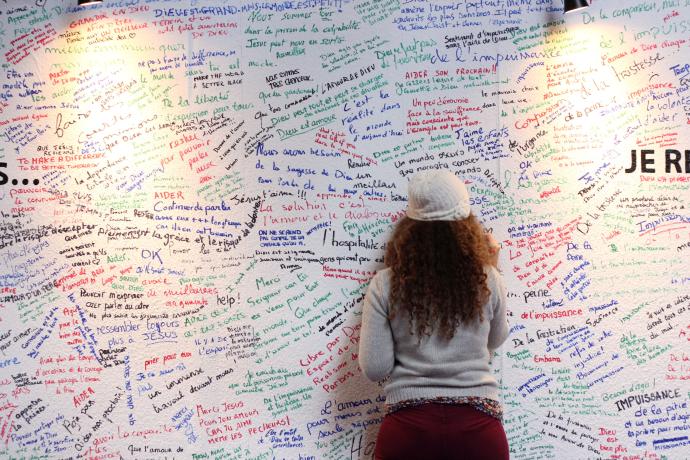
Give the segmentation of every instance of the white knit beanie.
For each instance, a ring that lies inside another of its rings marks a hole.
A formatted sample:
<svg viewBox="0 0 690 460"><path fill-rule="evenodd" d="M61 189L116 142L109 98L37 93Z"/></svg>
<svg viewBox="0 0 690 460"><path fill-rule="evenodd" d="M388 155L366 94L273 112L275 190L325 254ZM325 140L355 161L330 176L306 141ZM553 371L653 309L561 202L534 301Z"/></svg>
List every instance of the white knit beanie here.
<svg viewBox="0 0 690 460"><path fill-rule="evenodd" d="M405 215L414 220L427 221L441 221L460 220L470 216L470 202L467 190L463 182L449 170L432 170L415 173L410 179L408 186L408 207Z"/></svg>

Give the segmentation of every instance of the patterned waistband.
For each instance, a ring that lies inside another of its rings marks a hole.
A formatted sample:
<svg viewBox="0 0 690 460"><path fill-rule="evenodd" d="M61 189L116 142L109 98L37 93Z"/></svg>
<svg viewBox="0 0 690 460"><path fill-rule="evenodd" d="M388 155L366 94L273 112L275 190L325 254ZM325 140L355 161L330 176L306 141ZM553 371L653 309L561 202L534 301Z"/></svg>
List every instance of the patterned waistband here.
<svg viewBox="0 0 690 460"><path fill-rule="evenodd" d="M390 405L386 404L386 415L401 409L407 408L429 403L457 405L467 404L480 411L501 421L503 417L503 410L500 402L492 399L486 398L469 396L459 397L452 397L443 396L432 398L419 398L404 400Z"/></svg>

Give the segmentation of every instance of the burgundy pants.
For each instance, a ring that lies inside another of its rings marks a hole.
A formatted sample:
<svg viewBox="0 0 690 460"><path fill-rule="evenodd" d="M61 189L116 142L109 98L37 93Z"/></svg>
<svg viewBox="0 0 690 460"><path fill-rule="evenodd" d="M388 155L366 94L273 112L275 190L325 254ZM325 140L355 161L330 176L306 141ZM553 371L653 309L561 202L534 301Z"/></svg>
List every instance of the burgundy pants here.
<svg viewBox="0 0 690 460"><path fill-rule="evenodd" d="M429 403L423 405L402 409L386 416L380 428L375 449L375 460L509 460L509 449L507 439L502 425L500 421L467 405L453 405Z"/></svg>

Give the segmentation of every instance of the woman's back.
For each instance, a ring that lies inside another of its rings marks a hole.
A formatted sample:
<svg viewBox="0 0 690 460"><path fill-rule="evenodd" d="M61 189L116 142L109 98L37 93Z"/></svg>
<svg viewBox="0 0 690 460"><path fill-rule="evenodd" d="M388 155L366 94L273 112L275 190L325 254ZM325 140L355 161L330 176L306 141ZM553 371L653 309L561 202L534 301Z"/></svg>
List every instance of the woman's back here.
<svg viewBox="0 0 690 460"><path fill-rule="evenodd" d="M362 341L360 345L360 365L366 376L372 380L378 380L390 374L390 380L385 386L388 404L393 404L406 399L445 396L477 396L498 399L498 385L490 370L490 349L496 349L508 336L508 328L505 319L505 292L500 276L493 267L486 267L487 284L491 293L483 308L483 322L476 318L470 325L460 325L451 339L443 338L437 331L428 336L411 335L408 319L405 315L397 315L389 321L390 307L388 302L392 274L390 268L379 271L371 283L370 292L363 315ZM391 335L374 333L385 327L384 323L390 321Z"/></svg>

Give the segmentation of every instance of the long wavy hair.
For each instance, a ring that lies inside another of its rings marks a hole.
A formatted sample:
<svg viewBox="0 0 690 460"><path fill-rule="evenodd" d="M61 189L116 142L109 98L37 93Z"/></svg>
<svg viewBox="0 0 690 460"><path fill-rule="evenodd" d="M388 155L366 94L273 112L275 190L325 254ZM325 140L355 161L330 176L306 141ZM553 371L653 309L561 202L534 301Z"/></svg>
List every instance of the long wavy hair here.
<svg viewBox="0 0 690 460"><path fill-rule="evenodd" d="M408 313L410 333L416 333L420 339L438 329L440 336L451 340L460 324L469 324L477 318L483 322L483 306L490 295L483 266L490 264L490 256L483 229L474 215L470 214L466 219L454 221L419 221L404 217L398 223L386 248L384 263L392 269L389 318L394 318L399 312Z"/></svg>

